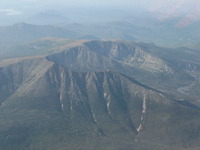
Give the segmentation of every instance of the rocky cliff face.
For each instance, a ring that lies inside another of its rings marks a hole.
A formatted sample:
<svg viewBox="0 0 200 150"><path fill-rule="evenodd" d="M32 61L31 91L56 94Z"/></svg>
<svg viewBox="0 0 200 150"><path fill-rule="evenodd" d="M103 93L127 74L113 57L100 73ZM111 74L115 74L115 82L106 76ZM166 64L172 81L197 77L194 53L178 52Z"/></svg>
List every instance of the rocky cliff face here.
<svg viewBox="0 0 200 150"><path fill-rule="evenodd" d="M163 72L172 73L173 71L167 64L167 63L160 59L154 56L144 49L137 44L136 44L129 42L105 42L95 41L93 42L89 42L84 45L86 45L92 50L99 54L124 63L130 65L134 65L132 66L142 68L145 70L155 72Z"/></svg>

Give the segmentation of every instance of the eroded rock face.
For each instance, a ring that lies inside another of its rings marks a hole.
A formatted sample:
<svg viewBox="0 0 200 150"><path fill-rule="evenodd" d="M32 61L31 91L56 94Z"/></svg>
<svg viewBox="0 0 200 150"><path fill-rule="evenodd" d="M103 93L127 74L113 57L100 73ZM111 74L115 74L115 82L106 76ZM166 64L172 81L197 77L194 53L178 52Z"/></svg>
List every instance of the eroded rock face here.
<svg viewBox="0 0 200 150"><path fill-rule="evenodd" d="M104 56L124 63L129 65L133 65L134 67L138 67L151 72L160 72L173 73L173 69L168 66L167 63L160 59L147 52L146 50L141 48L138 44L133 43L113 42L103 42L96 41L92 42L89 42L85 44L87 47L98 54L100 54Z"/></svg>

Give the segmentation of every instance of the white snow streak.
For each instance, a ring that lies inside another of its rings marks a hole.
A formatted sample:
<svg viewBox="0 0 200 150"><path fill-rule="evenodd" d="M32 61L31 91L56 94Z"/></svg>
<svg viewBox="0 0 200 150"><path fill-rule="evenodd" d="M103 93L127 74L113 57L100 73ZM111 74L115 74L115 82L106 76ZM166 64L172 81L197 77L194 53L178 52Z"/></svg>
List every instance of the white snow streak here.
<svg viewBox="0 0 200 150"><path fill-rule="evenodd" d="M62 92L60 95L60 102L63 113L64 112L64 108L63 99Z"/></svg>
<svg viewBox="0 0 200 150"><path fill-rule="evenodd" d="M144 120L144 116L146 112L147 107L147 103L146 100L147 95L144 95L143 99L143 103L142 110L141 122L138 128L137 129L138 132L141 131L143 122Z"/></svg>
<svg viewBox="0 0 200 150"><path fill-rule="evenodd" d="M109 115L111 114L110 109L111 100L110 95L109 95L106 93L104 93L104 97L106 100L106 104Z"/></svg>
<svg viewBox="0 0 200 150"><path fill-rule="evenodd" d="M97 124L97 120L93 112L92 114L93 118L96 124Z"/></svg>

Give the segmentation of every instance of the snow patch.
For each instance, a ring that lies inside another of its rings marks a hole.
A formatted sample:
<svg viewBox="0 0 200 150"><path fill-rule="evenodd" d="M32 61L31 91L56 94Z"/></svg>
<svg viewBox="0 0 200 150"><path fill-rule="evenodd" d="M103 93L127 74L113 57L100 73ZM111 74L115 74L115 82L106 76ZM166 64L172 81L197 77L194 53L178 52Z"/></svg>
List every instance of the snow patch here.
<svg viewBox="0 0 200 150"><path fill-rule="evenodd" d="M93 120L94 120L97 125L97 120L93 112L92 114Z"/></svg>
<svg viewBox="0 0 200 150"><path fill-rule="evenodd" d="M140 120L141 122L138 128L137 127L137 132L140 132L141 131L144 120L144 116L146 112L147 106L147 102L146 98L147 100L147 95L145 94L143 98L143 102L142 111L141 119Z"/></svg>
<svg viewBox="0 0 200 150"><path fill-rule="evenodd" d="M106 93L104 93L104 97L106 100L106 104L109 115L111 114L110 108L111 100L110 95Z"/></svg>
<svg viewBox="0 0 200 150"><path fill-rule="evenodd" d="M107 97L107 93L105 93L103 95L105 99Z"/></svg>
<svg viewBox="0 0 200 150"><path fill-rule="evenodd" d="M63 99L62 92L60 95L60 102L63 113L64 112L64 108Z"/></svg>
<svg viewBox="0 0 200 150"><path fill-rule="evenodd" d="M142 113L145 114L146 112L147 107L146 106L146 95L144 95L143 102L143 108Z"/></svg>
<svg viewBox="0 0 200 150"><path fill-rule="evenodd" d="M64 104L61 104L62 111L64 111Z"/></svg>
<svg viewBox="0 0 200 150"><path fill-rule="evenodd" d="M142 125L141 123L137 129L137 133L138 132L142 129Z"/></svg>

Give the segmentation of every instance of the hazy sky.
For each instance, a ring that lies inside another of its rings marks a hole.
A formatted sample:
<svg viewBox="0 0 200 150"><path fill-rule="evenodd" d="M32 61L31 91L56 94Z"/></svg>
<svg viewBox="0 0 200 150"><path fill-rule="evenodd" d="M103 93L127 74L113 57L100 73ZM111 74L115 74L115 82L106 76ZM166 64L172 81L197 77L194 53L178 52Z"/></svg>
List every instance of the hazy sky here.
<svg viewBox="0 0 200 150"><path fill-rule="evenodd" d="M15 15L13 14L19 15L25 10L29 10L33 11L33 10L52 9L58 9L58 11L61 7L63 9L74 8L89 7L108 7L112 8L117 7L124 7L129 6L133 4L133 0L100 0L102 1L98 0L0 0L0 7L1 11L0 12L4 12L9 15Z"/></svg>
<svg viewBox="0 0 200 150"><path fill-rule="evenodd" d="M200 6L200 0L0 0L0 19L7 17L12 17L14 16L19 17L24 16L22 17L27 17L41 12L47 10L54 10L60 12L64 14L70 14L76 13L82 15L85 11L89 15L95 15L95 11L99 13L112 13L118 15L121 13L125 13L131 15L137 13L146 11L147 12L154 12L158 14L158 18L164 19L170 17L174 16L175 17L180 15L184 13L187 13L192 10L196 10L194 14L190 14L195 16L199 14Z"/></svg>
<svg viewBox="0 0 200 150"><path fill-rule="evenodd" d="M4 14L8 16L20 15L30 13L34 13L39 12L44 10L53 9L59 11L65 10L65 11L69 10L78 11L82 9L84 10L85 8L90 9L98 9L103 11L104 9L108 10L110 9L111 10L116 9L116 10L120 9L125 11L130 10L142 9L140 8L142 4L141 0L0 0L0 15Z"/></svg>
<svg viewBox="0 0 200 150"><path fill-rule="evenodd" d="M148 7L153 7L149 9L154 9L160 7L162 11L162 7L168 6L169 7L173 7L173 5L177 6L191 7L191 5L194 6L198 3L200 3L200 1L198 0L0 0L0 9L5 9L6 11L4 12L8 12L10 9L10 15L15 14L15 12L18 16L20 14L19 10L32 9L30 10L37 9L59 9L60 7L64 8L68 8L72 7L76 8L83 7L101 7L120 8L125 9L123 8L132 9L140 9Z"/></svg>

